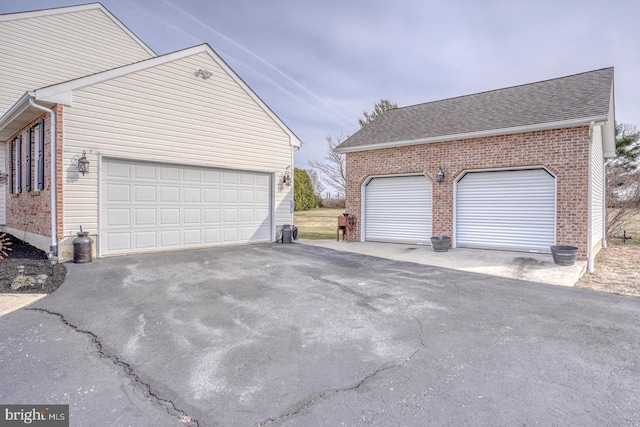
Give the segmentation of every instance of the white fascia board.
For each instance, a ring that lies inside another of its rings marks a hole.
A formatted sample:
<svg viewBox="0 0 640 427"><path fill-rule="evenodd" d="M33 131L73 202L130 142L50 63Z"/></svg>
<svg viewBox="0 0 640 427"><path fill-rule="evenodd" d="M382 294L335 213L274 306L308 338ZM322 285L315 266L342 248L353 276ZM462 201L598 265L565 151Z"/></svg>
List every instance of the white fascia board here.
<svg viewBox="0 0 640 427"><path fill-rule="evenodd" d="M615 133L615 113L614 90L614 85L612 84L607 122L603 127L603 157L606 159L611 159L617 156L616 150Z"/></svg>
<svg viewBox="0 0 640 427"><path fill-rule="evenodd" d="M31 96L30 92L26 92L0 119L0 130L5 128L7 124L11 123L14 119L23 113L29 106L29 101L28 101Z"/></svg>
<svg viewBox="0 0 640 427"><path fill-rule="evenodd" d="M39 17L43 17L89 10L99 9L126 33L137 43L152 56L157 56L157 54L132 32L100 3L90 3L74 6L53 8L49 9L12 13L0 15L0 22Z"/></svg>
<svg viewBox="0 0 640 427"><path fill-rule="evenodd" d="M201 52L206 51L206 45L200 45L171 53L144 60L112 69L65 82L38 89L35 92L36 101L46 101L54 99L70 102L72 99L71 91L81 88L89 86L122 76L176 60ZM64 102L60 102L65 105L71 105Z"/></svg>
<svg viewBox="0 0 640 427"><path fill-rule="evenodd" d="M71 106L73 98L73 90L89 86L118 77L170 62L199 53L205 52L209 54L212 59L232 77L237 83L289 137L290 146L301 147L302 143L298 138L261 99L225 62L208 44L202 44L193 47L127 65L66 82L42 88L35 91L35 99L44 102L51 102Z"/></svg>
<svg viewBox="0 0 640 427"><path fill-rule="evenodd" d="M607 121L607 116L597 116L591 117L531 125L474 132L446 135L412 140L396 141L350 147L339 148L334 151L342 154L345 153L374 150L388 148L452 141L512 134L540 131L553 129L566 128L584 125L590 125L591 122L601 123Z"/></svg>

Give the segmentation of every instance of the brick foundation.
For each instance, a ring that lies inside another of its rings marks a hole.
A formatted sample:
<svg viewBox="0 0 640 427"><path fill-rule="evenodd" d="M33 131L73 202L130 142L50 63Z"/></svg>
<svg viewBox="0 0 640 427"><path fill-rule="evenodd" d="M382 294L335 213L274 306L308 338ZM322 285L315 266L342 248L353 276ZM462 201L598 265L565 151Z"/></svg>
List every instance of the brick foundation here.
<svg viewBox="0 0 640 427"><path fill-rule="evenodd" d="M556 175L557 193L557 214L556 237L558 244L578 246L580 259L586 259L588 242L588 196L589 126L571 128L435 143L347 153L346 158L347 167L346 210L358 217L354 238L360 240L361 198L362 186L369 176L417 173L426 175L433 183L433 217L432 222L434 234L453 235L453 188L456 180L464 171L543 166ZM447 175L444 182L436 183L436 174L441 166Z"/></svg>

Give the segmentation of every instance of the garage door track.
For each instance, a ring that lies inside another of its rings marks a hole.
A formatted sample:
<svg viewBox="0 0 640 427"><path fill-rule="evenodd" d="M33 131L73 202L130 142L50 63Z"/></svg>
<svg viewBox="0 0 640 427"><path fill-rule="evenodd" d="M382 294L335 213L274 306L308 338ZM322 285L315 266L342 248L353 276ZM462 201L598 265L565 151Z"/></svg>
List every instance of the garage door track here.
<svg viewBox="0 0 640 427"><path fill-rule="evenodd" d="M4 403L70 403L72 425L89 425L98 418L101 425L299 426L374 425L640 425L640 300L573 289L395 261L300 244L263 244L99 259L88 265L69 265L68 279L58 291L33 305L0 318L0 401Z"/></svg>

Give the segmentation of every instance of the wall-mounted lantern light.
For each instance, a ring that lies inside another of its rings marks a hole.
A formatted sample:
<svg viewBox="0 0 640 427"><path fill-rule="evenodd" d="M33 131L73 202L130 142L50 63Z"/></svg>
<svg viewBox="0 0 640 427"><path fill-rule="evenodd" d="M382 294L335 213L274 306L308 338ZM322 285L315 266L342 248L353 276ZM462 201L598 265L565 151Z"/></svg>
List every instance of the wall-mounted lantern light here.
<svg viewBox="0 0 640 427"><path fill-rule="evenodd" d="M89 172L89 166L90 162L89 161L86 157L86 150L84 150L82 155L78 160L77 162L78 172L82 173L83 176L87 173Z"/></svg>
<svg viewBox="0 0 640 427"><path fill-rule="evenodd" d="M436 181L439 183L443 182L445 178L445 174L441 167L439 169L436 175Z"/></svg>
<svg viewBox="0 0 640 427"><path fill-rule="evenodd" d="M285 186L290 186L291 184L291 180L292 180L290 172L290 166L287 166L287 168L283 176L283 177L282 181Z"/></svg>

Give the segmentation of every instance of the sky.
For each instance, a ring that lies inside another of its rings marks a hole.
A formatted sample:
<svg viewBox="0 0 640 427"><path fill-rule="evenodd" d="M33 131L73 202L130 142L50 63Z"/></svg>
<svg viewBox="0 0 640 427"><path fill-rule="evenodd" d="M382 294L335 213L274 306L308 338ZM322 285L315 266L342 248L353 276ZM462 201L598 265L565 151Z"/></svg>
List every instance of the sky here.
<svg viewBox="0 0 640 427"><path fill-rule="evenodd" d="M159 55L207 42L304 143L295 157L296 167L309 168L309 161L323 158L327 152L326 136L343 139L359 130L358 119L380 99L389 99L400 107L533 82L614 66L616 121L640 126L640 0L397 0L101 0L104 6ZM0 14L80 4L88 1L48 0L0 0Z"/></svg>

